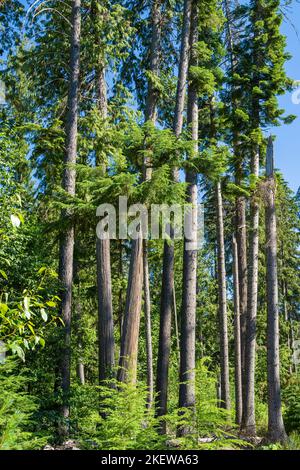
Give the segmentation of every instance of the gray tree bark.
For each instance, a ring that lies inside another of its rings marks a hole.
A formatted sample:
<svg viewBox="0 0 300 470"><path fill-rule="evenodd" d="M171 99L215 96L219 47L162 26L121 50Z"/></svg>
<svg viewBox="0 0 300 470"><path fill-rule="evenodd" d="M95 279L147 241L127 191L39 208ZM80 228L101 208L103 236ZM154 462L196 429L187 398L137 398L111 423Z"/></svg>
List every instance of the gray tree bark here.
<svg viewBox="0 0 300 470"><path fill-rule="evenodd" d="M150 68L151 74L158 77L160 72L160 65L161 43L162 9L163 0L153 0L152 3L151 19L152 25L152 33L150 51ZM148 90L145 113L145 121L151 121L155 124L157 117L157 103L159 96L159 92L156 87L152 79L150 77L148 84ZM147 177L145 174L144 179L150 179L151 175ZM145 166L145 170L148 170L147 166Z"/></svg>
<svg viewBox="0 0 300 470"><path fill-rule="evenodd" d="M134 309L134 317L140 317L142 288L144 287L144 303L146 334L147 365L148 407L152 406L154 390L153 363L151 316L151 300L149 280L148 251L148 245L146 240L138 239L132 243L131 264L127 293L127 306L132 305L135 298L139 300ZM160 60L161 24L161 12L162 0L153 0L151 13L152 33L150 52L150 68L151 74L159 76ZM134 355L131 361L137 361L137 356L138 338L139 330L134 332L131 328L139 328L140 320L136 318L132 323L126 316L130 313L126 306L124 318L124 326L122 334L122 343L125 349L126 343L135 343L136 337L136 351L132 351ZM148 85L148 92L145 113L145 121L150 121L155 125L157 114L157 102L159 93L155 86L153 81L150 77ZM152 163L148 156L143 163L143 178L145 182L151 180L152 172ZM118 376L123 380L126 380L127 374L121 369ZM120 366L124 368L124 360L121 353ZM137 284L130 279L130 275L133 275ZM125 338L126 335L134 337L131 342L130 338ZM141 256L141 261L138 257ZM142 279L139 278L142 274ZM133 369L136 368L136 363ZM127 359L131 362L130 358Z"/></svg>
<svg viewBox="0 0 300 470"><path fill-rule="evenodd" d="M125 311L123 323L118 374L117 377L119 382L127 382L136 383L137 375L137 365L138 343L140 320L142 294L143 276L143 241L140 235L132 244L132 252L129 273L127 290Z"/></svg>
<svg viewBox="0 0 300 470"><path fill-rule="evenodd" d="M120 288L118 299L119 308L118 309L118 315L119 327L120 337L122 337L123 322L124 310L124 289ZM119 254L118 269L118 273L121 280L123 277L123 249L122 240L120 240L119 243Z"/></svg>
<svg viewBox="0 0 300 470"><path fill-rule="evenodd" d="M143 269L144 297L144 307L145 317L146 339L147 363L147 386L148 390L147 407L150 409L153 403L154 393L153 359L152 336L151 313L151 301L150 292L149 277L148 254L148 247L145 239L143 245Z"/></svg>
<svg viewBox="0 0 300 470"><path fill-rule="evenodd" d="M177 87L176 98L174 121L173 129L176 136L178 136L181 134L183 125L183 115L185 99L186 89L186 84L188 72L188 68L190 45L189 41L191 25L191 20L192 6L193 0L185 0L184 3L183 22L183 26L181 40L180 58Z"/></svg>
<svg viewBox="0 0 300 470"><path fill-rule="evenodd" d="M160 317L159 340L157 364L156 387L157 396L156 405L156 416L164 416L167 412L168 388L169 366L171 343L172 304L169 296L173 296L173 277L174 255L174 248L165 244L163 257L162 290L160 309ZM165 421L161 421L161 432L166 434L166 425ZM171 226L170 235L172 234L172 228Z"/></svg>
<svg viewBox="0 0 300 470"><path fill-rule="evenodd" d="M251 436L256 436L255 403L255 371L256 327L257 308L258 286L258 266L259 244L259 205L258 196L255 191L251 198L250 205L249 242L248 273L248 290L247 313L247 324L245 350L245 364L243 408L243 414L241 431L246 435ZM251 171L253 175L259 177L259 149L257 148L252 151Z"/></svg>
<svg viewBox="0 0 300 470"><path fill-rule="evenodd" d="M190 233L185 235L184 243L183 262L182 302L181 319L180 352L180 374L179 397L179 408L195 408L195 341L196 319L197 277L197 258L198 254L197 239L197 207L198 201L197 178L197 173L193 170L188 169L186 172L187 194L186 201L191 206L186 214L186 223ZM197 87L190 77L188 89L188 124L190 128L191 136L194 143L193 148L196 156L198 152L198 104ZM194 48L198 41L198 9L197 2L193 0L192 9L192 14L190 36L190 55L189 66L197 66L197 52ZM181 435L186 433L190 430L185 427L179 431Z"/></svg>
<svg viewBox="0 0 300 470"><path fill-rule="evenodd" d="M113 371L115 363L115 352L114 329L112 297L111 267L110 252L110 239L101 240L97 238L96 243L97 283L98 313L98 337L99 349L98 353L99 357L99 384L113 377ZM95 27L95 42L99 48L98 55L98 62L95 67L96 81L96 93L97 107L100 117L104 121L108 118L107 89L103 51L99 42L97 22L102 20L100 13L97 7L98 0L93 0L91 12ZM104 174L106 173L106 163L100 160L98 155L96 155L96 165L99 166Z"/></svg>
<svg viewBox="0 0 300 470"><path fill-rule="evenodd" d="M76 323L75 321L76 330L75 332L78 339L78 354L76 370L77 377L81 385L85 385L85 372L84 363L81 355L82 347L82 342L80 338L82 333L81 328L82 320L81 315L82 317L82 308L80 292L80 267L77 259L74 253L73 272L73 282L77 287L77 300L74 306L74 313L76 316ZM77 234L75 230L75 239L78 240ZM76 244L74 250L76 254Z"/></svg>
<svg viewBox="0 0 300 470"><path fill-rule="evenodd" d="M233 276L234 298L234 340L235 362L235 418L236 424L240 425L242 418L242 372L241 349L241 340L240 317L240 308L239 285L239 277L238 254L238 249L236 239L234 235L233 237L232 249L233 255Z"/></svg>
<svg viewBox="0 0 300 470"><path fill-rule="evenodd" d="M221 407L230 410L230 393L229 370L228 332L227 303L226 271L225 264L224 228L223 206L223 202L221 186L221 182L219 180L216 186L216 188L217 236L217 249L218 267L217 271L218 279L218 291L219 313L220 335L220 356L221 400Z"/></svg>
<svg viewBox="0 0 300 470"><path fill-rule="evenodd" d="M267 296L267 371L268 393L268 439L272 442L283 442L287 440L287 436L285 430L282 415L280 378L279 328L278 286L277 259L277 237L276 206L275 202L276 194L276 184L274 174L274 161L272 137L270 137L268 143L266 169L265 219L266 229L266 274Z"/></svg>
<svg viewBox="0 0 300 470"><path fill-rule="evenodd" d="M164 416L167 412L168 377L169 373L169 363L171 344L171 323L174 281L174 248L172 230L171 231L171 243L165 242L164 247L162 280L160 314L160 329L157 368L157 380L156 389L157 395L156 412L158 416ZM189 41L191 22L191 14L192 0L185 0L184 7L179 67L175 108L173 130L178 138L182 131L183 121L183 116L188 68L189 48ZM174 180L178 182L178 171L174 169ZM161 432L165 431L163 423Z"/></svg>
<svg viewBox="0 0 300 470"><path fill-rule="evenodd" d="M236 216L235 227L237 248L239 275L239 291L240 307L239 307L241 319L241 349L242 373L244 376L245 362L245 348L246 328L247 306L247 241L246 218L246 201L244 196L238 196L236 200ZM231 73L234 73L237 63L237 59L234 48L239 39L237 30L232 19L232 10L240 5L238 0L225 0L224 4L227 23L227 30L228 48L230 53ZM239 154L240 138L236 129L234 129L233 145L236 162L235 165L235 179L236 185L240 186L242 182L243 172L242 164L243 156ZM237 103L233 92L231 99L232 110L236 110Z"/></svg>
<svg viewBox="0 0 300 470"><path fill-rule="evenodd" d="M235 228L236 236L238 260L239 278L239 288L240 310L240 314L241 322L240 320L241 334L241 355L242 377L245 375L245 355L247 314L248 288L248 273L247 250L247 236L246 213L246 202L245 197L239 196L236 201L236 224ZM241 178L236 174L236 184L240 186ZM236 173L239 173L238 169Z"/></svg>
<svg viewBox="0 0 300 470"><path fill-rule="evenodd" d="M66 223L66 227L61 237L60 245L59 266L59 278L62 286L61 303L61 316L64 323L64 336L61 366L61 383L63 399L62 410L63 418L67 420L70 414L69 403L71 348L70 350L71 332L72 302L73 265L74 247L74 225L72 219L72 214L69 209L62 211L61 218ZM71 38L69 89L67 107L66 136L66 151L64 161L65 165L62 184L62 188L71 196L75 196L76 172L74 166L76 162L77 152L78 107L80 60L81 2L80 0L73 0L72 5L72 17L71 21L72 25ZM62 429L63 434L68 432L68 425Z"/></svg>
<svg viewBox="0 0 300 470"><path fill-rule="evenodd" d="M290 351L292 357L293 352L294 336L293 324L289 310L289 308L287 300L287 295L288 289L286 280L284 280L282 289L283 293L284 310L285 320L288 324L289 330L288 332L287 345ZM289 371L290 369L290 374L296 373L296 367L291 356Z"/></svg>
<svg viewBox="0 0 300 470"><path fill-rule="evenodd" d="M256 436L255 405L255 371L256 349L256 335L258 288L259 235L259 218L260 214L259 205L259 196L256 188L252 194L250 201L249 237L248 260L248 289L247 312L246 337L245 346L245 369L243 391L243 413L241 431L248 436ZM252 54L252 63L256 65L256 69L253 70L252 85L253 89L260 85L260 77L258 71L263 64L263 58L260 52L256 48L254 43ZM258 181L260 166L260 145L253 141L250 148L251 154L251 173ZM259 130L260 126L261 111L260 98L255 94L252 95L251 124L252 129ZM251 18L252 26L255 31L256 23L260 18L259 11L261 7L261 2L255 0L254 5L254 13Z"/></svg>
<svg viewBox="0 0 300 470"><path fill-rule="evenodd" d="M97 239L96 244L97 270L97 284L98 306L98 327L99 349L99 382L101 383L113 376L115 343L114 342L114 330L113 317L112 298L111 275L110 252L110 240L101 240Z"/></svg>
<svg viewBox="0 0 300 470"><path fill-rule="evenodd" d="M145 315L146 337L147 365L148 408L152 406L154 394L153 354L152 343L151 308L151 300L149 278L148 251L148 243L144 239L143 254L144 293L144 309ZM150 70L152 74L158 77L160 70L161 35L162 9L163 0L153 0L151 16L152 20L152 32L150 56ZM156 88L151 77L148 84L148 91L145 115L145 121L150 121L155 125L157 117L157 104L159 96L159 92ZM144 161L144 181L150 181L152 176L152 160L147 156Z"/></svg>

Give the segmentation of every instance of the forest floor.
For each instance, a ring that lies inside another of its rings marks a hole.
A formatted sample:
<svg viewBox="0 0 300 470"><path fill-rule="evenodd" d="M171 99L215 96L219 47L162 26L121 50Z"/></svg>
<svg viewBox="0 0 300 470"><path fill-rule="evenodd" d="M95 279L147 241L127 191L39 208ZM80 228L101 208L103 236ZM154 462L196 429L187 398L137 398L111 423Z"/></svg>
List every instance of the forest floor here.
<svg viewBox="0 0 300 470"><path fill-rule="evenodd" d="M223 447L219 450L253 450L261 447L264 439L260 437L248 439L243 439L239 446L234 446L234 447L229 444L228 447ZM75 440L70 439L59 445L55 445L47 444L42 450L49 451L73 451L82 450L79 443ZM207 450L207 446L217 442L218 439L213 438L199 438L199 448L196 450L201 450L201 446L203 446L204 450ZM177 440L166 441L166 448L169 450L180 450L180 445Z"/></svg>

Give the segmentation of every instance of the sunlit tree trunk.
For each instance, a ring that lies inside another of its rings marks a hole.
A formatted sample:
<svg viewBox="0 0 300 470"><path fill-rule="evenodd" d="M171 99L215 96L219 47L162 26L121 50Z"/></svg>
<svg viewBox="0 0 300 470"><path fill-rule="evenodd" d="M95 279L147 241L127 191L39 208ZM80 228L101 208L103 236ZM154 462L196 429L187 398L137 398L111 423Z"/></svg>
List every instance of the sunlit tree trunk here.
<svg viewBox="0 0 300 470"><path fill-rule="evenodd" d="M134 307L134 316L140 317L140 312L141 304L140 299L142 292L138 293L138 291L144 289L144 305L146 336L147 368L147 375L148 397L147 401L148 407L152 406L154 390L153 362L152 341L151 314L151 301L149 277L148 252L148 245L147 240L137 240L132 243L131 266L130 271L137 283L137 285L129 279L127 294L127 305L133 305L134 298L138 298L138 302ZM150 70L153 75L159 76L160 62L161 22L161 14L162 0L152 0L151 19L152 33L150 51ZM151 76L148 85L148 90L145 113L145 121L150 121L155 125L157 114L157 104L159 93ZM136 320L131 323L126 317L129 313L126 307L124 318L124 328L122 334L122 344L130 343L130 338L125 338L125 335L131 335L138 338L139 331L131 331L130 325L139 328L140 320ZM148 156L144 161L143 168L143 178L145 182L151 180L152 172L152 163ZM133 351L133 360L137 361L137 350ZM122 379L126 378L126 375L120 371L119 375ZM124 368L123 360L121 356L120 361L120 366ZM142 261L137 257L142 256ZM142 263L142 270L139 268ZM138 245L142 243L142 248ZM142 279L138 278L142 274ZM136 369L136 364L132 369ZM137 341L136 348L139 345Z"/></svg>
<svg viewBox="0 0 300 470"><path fill-rule="evenodd" d="M148 253L148 247L147 240L144 240L143 255L144 294L144 308L145 316L146 338L147 362L147 367L148 407L152 407L154 392L153 356L152 343L151 308L151 300L149 276ZM152 24L152 32L150 56L150 70L153 75L158 77L160 70L161 38L162 17L161 12L163 0L153 0L151 16ZM148 84L148 91L145 114L145 121L150 121L155 125L157 117L157 105L159 94L151 77ZM151 180L152 174L152 162L147 156L144 161L144 180L147 181Z"/></svg>
<svg viewBox="0 0 300 470"><path fill-rule="evenodd" d="M259 245L259 205L258 196L255 191L251 198L250 205L249 242L248 281L247 323L245 351L245 364L243 409L242 428L243 433L250 436L255 436L256 432L255 409L255 365L256 333L257 300L258 298L258 267ZM251 171L254 176L258 179L259 173L259 148L255 148L252 152Z"/></svg>
<svg viewBox="0 0 300 470"><path fill-rule="evenodd" d="M70 411L69 406L71 346L70 344L71 338L72 296L73 268L74 246L74 227L71 211L67 209L62 212L61 218L66 226L62 234L60 244L59 271L59 278L62 286L61 303L61 314L64 325L64 343L62 355L61 370L61 380L63 401L62 410L62 414L65 419L69 418ZM77 153L78 113L79 77L80 67L80 57L81 5L80 0L73 0L72 5L72 22L70 61L70 69L69 88L67 108L66 135L66 151L64 161L64 171L62 184L62 188L67 192L70 197L75 196L76 174L75 168ZM67 433L69 428L65 426L62 432Z"/></svg>
<svg viewBox="0 0 300 470"><path fill-rule="evenodd" d="M236 198L236 206L235 210L236 216L235 223L236 241L237 245L239 288L240 315L241 339L241 353L242 373L244 376L245 360L246 319L247 315L247 240L246 219L246 200L244 196L240 195ZM232 76L235 72L237 61L235 46L239 40L239 34L233 20L232 14L233 10L239 6L239 1L235 0L224 0L227 30L227 37L228 49L230 54L231 72ZM240 138L238 129L233 128L233 147L235 159L235 182L237 186L241 185L243 177L243 156L240 149ZM231 99L232 112L236 110L238 106L233 89Z"/></svg>
<svg viewBox="0 0 300 470"><path fill-rule="evenodd" d="M76 371L77 377L81 385L85 385L85 372L84 363L82 357L82 349L83 351L81 336L82 330L81 332L82 317L81 319L82 312L82 308L80 286L80 269L78 260L76 257L76 252L78 248L75 242L73 269L73 284L76 285L77 289L76 301L74 306L74 310L73 319L76 314L75 328L76 330L75 332L77 340L78 352ZM78 235L75 230L75 238L78 242Z"/></svg>
<svg viewBox="0 0 300 470"><path fill-rule="evenodd" d="M227 295L226 278L225 257L224 232L223 198L222 197L221 182L218 181L216 185L216 190L215 197L216 201L217 223L217 247L218 267L217 271L218 281L219 322L220 326L220 355L221 389L221 407L230 410L230 393L229 370L228 330L227 307Z"/></svg>
<svg viewBox="0 0 300 470"><path fill-rule="evenodd" d="M246 213L246 200L244 196L239 196L236 201L236 223L235 230L236 234L237 250L238 259L239 279L240 319L241 318L240 324L241 332L241 358L242 376L245 376L245 354L246 334L247 312L248 286L247 247L247 236ZM240 171L237 171L236 184L240 186L241 179L238 175Z"/></svg>
<svg viewBox="0 0 300 470"><path fill-rule="evenodd" d="M148 391L147 406L150 408L153 402L154 388L153 363L152 335L151 316L151 303L150 290L149 275L148 256L147 245L146 240L144 240L143 253L143 266L144 300L145 323L146 333L146 346L147 358L146 356L147 364L147 385Z"/></svg>
<svg viewBox="0 0 300 470"><path fill-rule="evenodd" d="M276 184L274 174L274 162L272 137L270 137L268 143L266 173L265 204L266 204L265 213L266 247L266 274L267 296L267 371L268 393L268 437L271 442L284 442L287 438L285 431L282 415L281 398L280 373L279 334L278 282L277 263L277 234L276 211L275 199L276 197Z"/></svg>
<svg viewBox="0 0 300 470"><path fill-rule="evenodd" d="M111 268L110 251L110 239L101 240L97 237L96 244L97 276L98 319L99 366L99 384L113 376L115 348L112 297ZM104 54L99 39L99 27L98 25L102 23L103 19L97 5L100 0L93 0L91 12L91 16L94 23L94 38L97 49L97 62L95 66L96 94L96 102L100 117L104 123L108 116L107 95L107 89L105 73ZM96 153L96 164L101 170L104 176L106 172L106 163L99 158Z"/></svg>
<svg viewBox="0 0 300 470"><path fill-rule="evenodd" d="M172 242L170 243L165 242L164 247L162 280L160 314L160 324L159 345L157 365L157 380L156 389L157 395L156 412L158 416L164 416L167 412L167 405L169 366L171 343L171 326L174 280L174 246ZM188 69L189 47L189 41L191 21L191 14L192 0L185 0L184 5L183 23L181 41L180 60L179 65L177 89L173 129L177 138L182 132L184 104L186 93L186 85ZM174 179L178 180L178 173L175 169L174 174ZM162 422L162 432L165 432L165 426ZM171 229L171 240L173 238Z"/></svg>
<svg viewBox="0 0 300 470"><path fill-rule="evenodd" d="M245 358L243 382L243 413L241 431L248 436L256 436L255 403L255 372L256 350L256 334L258 291L259 239L259 226L260 210L259 205L258 182L260 167L260 148L259 144L253 141L250 148L251 156L251 173L256 183L256 187L253 191L250 200L250 205L248 255L248 289L246 330L245 351ZM251 122L251 128L255 131L259 131L260 127L260 100L257 94L253 93L252 97ZM260 86L260 81L258 72L258 68L262 63L262 57L254 43L252 54L252 60L256 67L253 73L251 85L253 89ZM260 2L255 0L253 8L253 15L251 19L255 31L256 25L259 18Z"/></svg>
<svg viewBox="0 0 300 470"><path fill-rule="evenodd" d="M132 252L128 280L126 303L123 323L118 374L118 382L127 382L136 383L137 375L137 365L138 343L142 295L142 291L141 287L143 283L143 242L140 232L140 236L132 242Z"/></svg>
<svg viewBox="0 0 300 470"><path fill-rule="evenodd" d="M236 424L240 425L242 417L242 376L241 353L241 340L240 317L239 278L238 255L238 249L236 239L234 235L232 244L233 260L233 278L234 300L234 330L235 372L235 416Z"/></svg>
<svg viewBox="0 0 300 470"><path fill-rule="evenodd" d="M196 312L197 276L197 257L198 253L197 244L197 207L198 201L197 178L197 173L193 170L187 169L186 174L187 192L186 201L190 206L185 215L185 225L188 229L189 233L185 233L183 259L182 305L181 316L180 353L180 374L179 397L179 408L195 408L195 346ZM190 76L188 91L188 122L193 142L193 151L197 156L198 150L198 104L197 87ZM197 51L194 49L198 41L198 9L197 2L193 0L190 39L190 57L189 66L197 66ZM184 434L189 431L188 426L180 430L180 434ZM194 154L190 158L194 158Z"/></svg>

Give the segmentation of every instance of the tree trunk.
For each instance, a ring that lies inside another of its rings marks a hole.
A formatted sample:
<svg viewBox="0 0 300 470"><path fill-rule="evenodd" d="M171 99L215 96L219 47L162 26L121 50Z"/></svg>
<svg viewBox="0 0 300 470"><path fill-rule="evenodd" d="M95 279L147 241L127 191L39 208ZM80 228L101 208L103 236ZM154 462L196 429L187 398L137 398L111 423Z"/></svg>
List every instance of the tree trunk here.
<svg viewBox="0 0 300 470"><path fill-rule="evenodd" d="M273 144L271 136L268 143L266 173L267 178L266 183L266 192L265 196L266 204L265 214L266 232L266 274L267 296L267 371L268 393L268 439L272 442L284 442L287 438L285 431L282 415L280 377L279 331L278 285L277 260L277 235L276 212L275 200L276 194L276 187L274 175L274 167Z"/></svg>
<svg viewBox="0 0 300 470"><path fill-rule="evenodd" d="M99 384L112 377L114 365L114 352L115 348L114 337L113 309L112 304L111 264L110 257L110 239L103 240L97 239L96 244L97 274L98 319L99 356ZM97 103L100 114L104 121L107 117L107 95L105 75L105 70L101 62L96 70L97 76ZM96 164L101 167L104 174L106 172L105 163L100 161L96 155Z"/></svg>
<svg viewBox="0 0 300 470"><path fill-rule="evenodd" d="M129 272L126 302L121 343L118 377L118 382L128 382L135 383L137 376L137 365L138 343L142 294L141 287L143 283L143 258L142 254L143 250L143 241L140 233L140 237L133 241L131 259Z"/></svg>
<svg viewBox="0 0 300 470"><path fill-rule="evenodd" d="M148 251L148 243L144 239L143 250L143 264L144 286L144 306L145 316L146 338L147 364L147 376L148 398L147 404L148 408L152 407L154 392L153 361L152 340L151 311L151 300L149 278ZM151 16L152 20L152 32L150 56L150 70L152 74L158 77L160 70L161 35L161 24L162 18L161 16L162 0L153 0ZM145 115L145 122L150 121L155 125L157 117L157 102L159 97L159 93L155 86L151 77L148 84L148 91ZM152 176L152 161L147 156L144 161L144 181L150 181Z"/></svg>
<svg viewBox="0 0 300 470"><path fill-rule="evenodd" d="M245 361L245 345L246 327L247 305L247 242L246 219L246 201L244 196L238 196L236 200L236 228L235 226L238 260L239 294L240 304L239 308L241 321L241 351L242 373L244 375ZM232 7L237 8L240 2L236 0L225 0L224 4L227 23L227 27L228 47L230 55L231 69L232 76L235 71L237 63L237 59L234 48L238 41L238 31L232 21ZM233 146L236 163L235 164L235 184L240 187L243 178L242 155L239 155L240 137L237 130L233 128ZM232 112L236 110L238 106L237 100L234 95L233 89L231 97Z"/></svg>
<svg viewBox="0 0 300 470"><path fill-rule="evenodd" d="M235 236L233 238L232 250L233 252L233 277L234 299L234 334L235 356L235 420L237 425L241 425L242 415L242 377L241 354L241 340L240 317L240 308L239 285L239 278L238 255L238 251L237 244Z"/></svg>
<svg viewBox="0 0 300 470"><path fill-rule="evenodd" d="M289 311L287 299L287 295L288 289L286 280L284 280L283 283L283 294L284 310L285 320L288 324L288 332L287 345L290 351L291 357L289 370L291 375L296 372L296 368L294 363L292 359L293 352L294 336L293 325L290 313Z"/></svg>
<svg viewBox="0 0 300 470"><path fill-rule="evenodd" d="M123 323L124 307L124 289L121 287L119 291L118 302L119 303L118 318L119 323L120 339L122 336ZM118 270L118 274L120 279L123 279L123 249L122 240L120 240L119 243L119 259L118 266L119 266Z"/></svg>
<svg viewBox="0 0 300 470"><path fill-rule="evenodd" d="M248 289L247 312L246 338L245 349L245 370L243 392L243 410L242 425L241 429L243 433L249 436L256 436L255 405L255 370L256 348L256 327L258 292L259 239L259 196L256 188L251 196L250 205L249 238L248 269ZM261 52L256 48L254 43L252 55L252 62L255 66L252 79L252 90L260 86L260 76L258 70L263 66L264 62ZM257 131L260 129L261 111L260 99L258 95L254 93L252 95L251 126L252 130ZM256 181L258 180L260 167L260 145L253 141L250 148L251 154L251 172ZM261 2L255 0L253 6L253 14L251 18L252 27L256 35L256 27L261 17L260 11L262 6Z"/></svg>
<svg viewBox="0 0 300 470"><path fill-rule="evenodd" d="M115 347L114 342L114 329L113 320L112 297L111 276L110 253L110 240L101 240L97 239L96 244L97 266L97 282L98 304L98 327L99 349L99 381L100 383L112 377L114 365L114 351Z"/></svg>
<svg viewBox="0 0 300 470"><path fill-rule="evenodd" d="M112 297L111 269L110 250L110 239L101 240L97 238L96 243L97 279L98 319L99 366L99 384L113 377L113 371L115 363L115 351L114 330ZM99 48L98 59L95 72L96 74L96 94L97 106L101 119L106 120L108 115L107 96L107 90L103 52L99 40L99 32L97 26L98 21L101 21L101 14L97 8L98 1L94 0L92 4L92 16L95 26L94 30L95 42ZM104 174L106 173L106 167L105 162L101 161L96 154L96 165L99 166Z"/></svg>
<svg viewBox="0 0 300 470"><path fill-rule="evenodd" d="M163 266L161 295L160 318L160 329L157 368L157 384L156 388L157 394L157 401L156 408L158 416L164 416L167 412L168 376L168 366L170 357L171 341L171 322L174 282L174 255L173 232L171 229L171 244L166 242L164 244ZM179 68L173 129L177 137L181 134L183 123L183 115L188 68L189 46L189 41L191 21L191 14L192 0L185 0L184 5L184 11ZM174 180L178 181L178 171L174 170Z"/></svg>
<svg viewBox="0 0 300 470"><path fill-rule="evenodd" d="M183 25L181 43L180 58L178 78L176 97L175 114L174 119L174 123L173 127L175 135L178 136L181 134L183 125L183 115L185 99L186 89L186 84L188 71L189 53L190 50L189 43L191 24L191 16L192 6L193 0L184 0L184 10Z"/></svg>
<svg viewBox="0 0 300 470"><path fill-rule="evenodd" d="M220 357L221 379L221 407L230 410L230 393L229 370L228 334L227 303L226 273L225 262L224 231L223 208L223 204L221 186L221 182L219 181L216 186L216 200L217 222L217 235L218 279L218 291L219 313L220 335Z"/></svg>
<svg viewBox="0 0 300 470"><path fill-rule="evenodd" d="M197 205L198 201L197 180L197 173L193 170L186 170L187 195L186 202L191 206L188 210L185 216L185 223L189 229L190 234L185 234L184 244L183 261L182 303L181 318L180 353L180 371L179 404L179 408L189 408L194 409L195 405L195 341L196 319L197 277L197 257L198 253L197 244ZM193 148L193 152L198 153L198 104L197 87L190 77L188 92L188 124L191 129L191 137L194 143ZM193 1L190 37L190 59L189 66L197 66L197 54L195 47L198 41L198 9L196 1ZM189 429L185 428L179 431L181 435L188 433Z"/></svg>
<svg viewBox="0 0 300 470"><path fill-rule="evenodd" d="M243 408L242 431L245 435L252 436L256 436L255 405L255 360L256 338L256 324L257 308L258 286L258 267L259 245L259 205L258 196L255 191L251 198L250 205L249 243L248 280L247 324L245 351L245 364ZM251 164L252 170L252 174L257 177L259 176L259 149L257 148L252 153L252 160Z"/></svg>
<svg viewBox="0 0 300 470"><path fill-rule="evenodd" d="M148 247L145 239L143 245L143 266L144 288L144 305L145 317L146 339L147 363L147 386L148 390L147 407L151 408L153 402L154 388L153 365L152 333L151 320L151 303L150 292L149 277L148 254Z"/></svg>
<svg viewBox="0 0 300 470"><path fill-rule="evenodd" d="M64 325L64 343L62 355L61 370L61 380L63 400L62 411L63 418L68 419L69 415L70 367L71 353L70 347L71 333L72 299L73 265L74 247L74 225L72 219L72 212L67 209L62 211L61 218L67 226L62 235L60 245L59 268L59 278L62 286L61 303L61 314ZM65 167L63 176L62 187L70 196L75 196L76 173L75 168L69 165L75 165L77 153L78 101L80 58L81 0L73 0L72 5L72 27L71 40L69 89L67 109L66 136L66 152L64 162ZM63 433L67 433L68 429L64 428Z"/></svg>
<svg viewBox="0 0 300 470"><path fill-rule="evenodd" d="M152 32L150 54L150 70L152 74L158 77L160 70L161 37L161 29L162 13L161 11L163 0L153 0L152 3L151 19L152 23ZM159 96L159 92L156 87L152 79L150 77L148 85L148 90L146 106L145 113L145 121L151 120L155 124L157 116L157 103ZM150 179L151 175L147 177L145 174L144 179ZM146 171L147 171L147 166L145 167Z"/></svg>
<svg viewBox="0 0 300 470"><path fill-rule="evenodd" d="M81 295L80 288L80 274L79 276L80 269L78 260L76 257L76 252L78 248L75 243L73 266L73 284L77 284L77 294L76 303L74 307L74 312L76 316L76 323L75 321L76 330L75 332L78 343L78 354L76 370L77 377L81 385L85 385L85 370L81 352L83 348L81 339L82 330L81 332L82 317L81 319L82 313ZM77 234L75 229L75 239L78 240Z"/></svg>
<svg viewBox="0 0 300 470"><path fill-rule="evenodd" d="M148 243L139 238L132 243L131 264L127 292L126 308L124 318L124 326L122 334L122 344L125 350L127 349L126 344L133 344L133 358L122 358L122 345L121 349L120 366L124 368L124 362L135 363L131 365L133 375L135 375L137 356L141 301L141 290L144 285L144 297L146 337L147 363L148 407L151 406L153 399L153 364L151 320L151 301L149 281L148 252ZM152 33L150 53L150 70L152 74L158 76L159 72L160 45L161 39L161 10L162 0L153 0L151 13ZM145 113L145 121L152 121L155 125L157 112L157 102L159 95L154 83L150 77L148 85L148 92ZM152 172L152 163L148 156L143 163L143 177L145 181L151 180ZM119 370L119 378L123 381L127 379L128 375L125 370ZM134 319L126 318L130 313L129 306L134 306ZM137 332L130 328L138 328ZM137 305L133 304L137 298ZM130 276L134 275L134 281Z"/></svg>
<svg viewBox="0 0 300 470"><path fill-rule="evenodd" d="M84 365L81 358L79 358L77 366L77 376L81 385L85 385L85 374ZM79 342L79 347L81 350L82 346Z"/></svg>
<svg viewBox="0 0 300 470"><path fill-rule="evenodd" d="M170 353L171 347L171 331L172 309L172 298L169 297L173 295L173 279L174 251L173 246L165 244L164 249L162 281L162 292L160 310L159 344L158 350L157 367L156 390L157 394L156 411L156 416L164 416L167 412L168 385ZM165 421L161 421L161 432L166 433L166 425ZM172 234L172 228L171 226L170 235Z"/></svg>
<svg viewBox="0 0 300 470"><path fill-rule="evenodd" d="M176 338L176 342L178 357L178 364L180 360L180 342L179 335L178 318L177 309L176 298L176 294L175 285L173 285L173 306L174 320L175 334Z"/></svg>
<svg viewBox="0 0 300 470"><path fill-rule="evenodd" d="M246 335L247 313L248 285L247 246L247 237L246 214L246 202L245 197L239 196L236 201L236 225L235 230L237 247L239 286L240 311L241 345L241 356L242 378L245 374L245 355ZM241 181L240 177L236 177L236 184L240 185Z"/></svg>

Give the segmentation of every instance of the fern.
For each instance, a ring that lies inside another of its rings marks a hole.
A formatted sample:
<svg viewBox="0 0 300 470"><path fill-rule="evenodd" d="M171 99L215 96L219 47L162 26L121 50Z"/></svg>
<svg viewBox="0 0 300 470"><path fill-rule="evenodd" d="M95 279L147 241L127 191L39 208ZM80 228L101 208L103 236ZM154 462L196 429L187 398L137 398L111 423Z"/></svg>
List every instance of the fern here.
<svg viewBox="0 0 300 470"><path fill-rule="evenodd" d="M28 382L28 379L23 372L18 372L18 364L15 360L9 359L0 365L0 388L1 392L0 399L0 450L8 450L37 449L42 447L47 439L33 434L29 430L32 423L32 416L37 407L35 400L25 392L25 387Z"/></svg>

